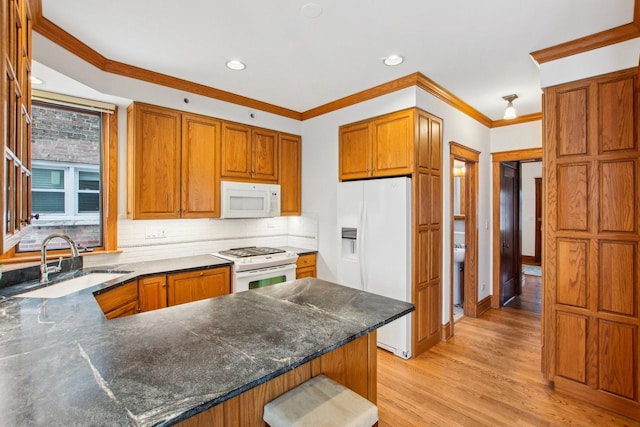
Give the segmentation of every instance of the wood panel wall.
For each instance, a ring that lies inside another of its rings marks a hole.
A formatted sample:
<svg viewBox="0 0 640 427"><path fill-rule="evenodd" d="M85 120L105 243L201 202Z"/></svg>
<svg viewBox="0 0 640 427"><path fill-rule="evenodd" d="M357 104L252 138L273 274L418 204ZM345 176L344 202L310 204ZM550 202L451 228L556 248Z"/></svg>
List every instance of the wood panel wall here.
<svg viewBox="0 0 640 427"><path fill-rule="evenodd" d="M639 389L639 344L640 310L639 295L640 193L640 172L638 70L631 69L546 89L544 99L545 154L544 158L547 205L545 228L544 278L545 282L543 368L547 379L553 381L557 389L640 420Z"/></svg>
<svg viewBox="0 0 640 427"><path fill-rule="evenodd" d="M414 273L413 302L417 306L413 318L413 355L417 356L441 340L442 306L442 195L442 120L421 110L417 110L416 143L416 171L412 180L413 190L413 203L418 205L413 207L414 223Z"/></svg>

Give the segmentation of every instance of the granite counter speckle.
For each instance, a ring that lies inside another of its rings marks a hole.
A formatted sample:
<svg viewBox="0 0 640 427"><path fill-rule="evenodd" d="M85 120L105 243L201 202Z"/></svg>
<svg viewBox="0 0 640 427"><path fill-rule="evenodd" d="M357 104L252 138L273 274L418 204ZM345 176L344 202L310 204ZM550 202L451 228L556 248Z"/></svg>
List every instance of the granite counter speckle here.
<svg viewBox="0 0 640 427"><path fill-rule="evenodd" d="M45 300L14 297L0 297L0 379L2 424L15 425L171 425L271 379L336 348L412 311L414 305L315 279L305 279L106 321L92 293L130 280L120 278L110 284L102 285L61 298ZM132 275L151 274L197 268L197 262L183 260L129 266ZM215 259L216 266L224 265L221 260ZM201 259L206 268L210 261Z"/></svg>

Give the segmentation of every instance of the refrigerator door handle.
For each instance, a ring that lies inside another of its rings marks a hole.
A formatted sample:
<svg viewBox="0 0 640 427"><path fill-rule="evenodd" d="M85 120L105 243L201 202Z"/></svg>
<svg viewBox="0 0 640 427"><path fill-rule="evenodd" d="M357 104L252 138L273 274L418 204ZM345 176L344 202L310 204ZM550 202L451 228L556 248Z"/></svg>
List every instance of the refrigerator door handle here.
<svg viewBox="0 0 640 427"><path fill-rule="evenodd" d="M366 287L367 283L366 276L365 259L366 261L365 246L366 248L365 242L366 234L365 230L366 222L366 205L364 201L363 201L360 212L359 225L358 248L358 260L360 271L360 276L361 288L366 291Z"/></svg>

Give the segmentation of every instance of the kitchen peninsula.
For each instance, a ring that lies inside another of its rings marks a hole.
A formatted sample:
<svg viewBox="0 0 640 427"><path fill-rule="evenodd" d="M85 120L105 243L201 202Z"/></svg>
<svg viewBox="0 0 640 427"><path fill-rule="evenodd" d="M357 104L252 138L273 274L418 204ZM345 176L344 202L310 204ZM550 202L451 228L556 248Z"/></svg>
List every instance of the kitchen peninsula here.
<svg viewBox="0 0 640 427"><path fill-rule="evenodd" d="M315 279L308 278L107 321L94 298L94 293L121 285L142 272L149 274L153 268L142 262L137 273L135 264L126 266L131 273L113 281L60 298L44 300L5 296L0 299L0 407L4 423L11 425L167 425L196 422L200 425L256 425L261 419L262 402L257 397L271 399L314 375L324 373L375 402L375 329L414 310L413 305ZM195 257L207 268L215 264L216 257ZM173 260L163 264L178 272L179 261ZM188 269L196 268L194 258L185 259Z"/></svg>

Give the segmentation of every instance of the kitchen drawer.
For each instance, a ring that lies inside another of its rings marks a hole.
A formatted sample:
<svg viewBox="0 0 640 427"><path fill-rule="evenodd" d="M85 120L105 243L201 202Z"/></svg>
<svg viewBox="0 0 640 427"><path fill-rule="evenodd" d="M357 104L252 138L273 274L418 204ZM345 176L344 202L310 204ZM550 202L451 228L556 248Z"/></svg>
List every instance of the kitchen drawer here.
<svg viewBox="0 0 640 427"><path fill-rule="evenodd" d="M297 268L311 267L316 265L316 254L305 254L307 255L302 255L298 257L298 259L296 263Z"/></svg>

